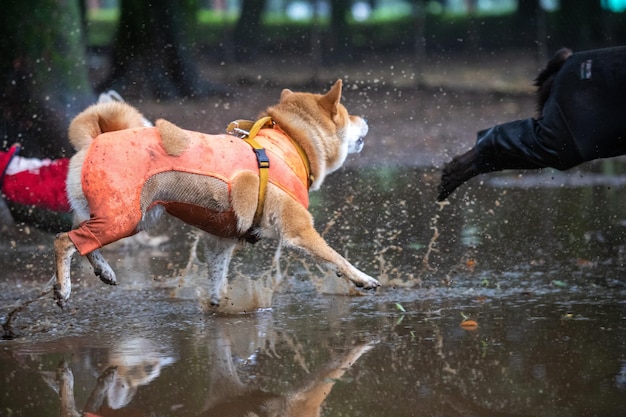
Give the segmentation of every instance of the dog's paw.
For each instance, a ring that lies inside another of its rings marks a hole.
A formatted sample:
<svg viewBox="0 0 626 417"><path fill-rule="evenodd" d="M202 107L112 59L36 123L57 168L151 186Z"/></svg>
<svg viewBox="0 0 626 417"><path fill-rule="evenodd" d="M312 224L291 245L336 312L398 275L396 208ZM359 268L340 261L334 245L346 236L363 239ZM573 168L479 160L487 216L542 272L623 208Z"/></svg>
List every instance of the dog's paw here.
<svg viewBox="0 0 626 417"><path fill-rule="evenodd" d="M56 302L57 305L62 309L64 308L67 301L69 299L71 290L69 290L66 285L66 287L62 287L58 284L55 284L53 287L54 298Z"/></svg>
<svg viewBox="0 0 626 417"><path fill-rule="evenodd" d="M117 281L116 276L114 272L111 267L107 264L101 264L97 266L99 267L94 268L94 272L97 277L104 283L110 285L117 285Z"/></svg>
<svg viewBox="0 0 626 417"><path fill-rule="evenodd" d="M117 285L116 274L103 256L99 250L95 250L87 255L87 257L93 268L95 274L100 280L106 284L111 285Z"/></svg>
<svg viewBox="0 0 626 417"><path fill-rule="evenodd" d="M362 274L357 278L359 279L353 279L352 281L357 287L365 289L375 289L381 286L381 283L377 280L367 275L363 274Z"/></svg>

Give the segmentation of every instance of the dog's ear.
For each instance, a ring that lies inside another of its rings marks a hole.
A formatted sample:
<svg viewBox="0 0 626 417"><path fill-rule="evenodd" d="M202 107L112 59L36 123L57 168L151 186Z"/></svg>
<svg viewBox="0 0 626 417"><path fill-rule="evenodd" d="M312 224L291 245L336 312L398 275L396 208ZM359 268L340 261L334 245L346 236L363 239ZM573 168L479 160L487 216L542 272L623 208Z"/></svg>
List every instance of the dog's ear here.
<svg viewBox="0 0 626 417"><path fill-rule="evenodd" d="M321 107L327 111L333 116L337 113L337 108L339 104L341 98L342 84L342 80L338 79L329 92L322 96L319 102Z"/></svg>
<svg viewBox="0 0 626 417"><path fill-rule="evenodd" d="M280 101L282 101L287 97L293 94L293 93L294 92L289 89L283 89L281 93Z"/></svg>

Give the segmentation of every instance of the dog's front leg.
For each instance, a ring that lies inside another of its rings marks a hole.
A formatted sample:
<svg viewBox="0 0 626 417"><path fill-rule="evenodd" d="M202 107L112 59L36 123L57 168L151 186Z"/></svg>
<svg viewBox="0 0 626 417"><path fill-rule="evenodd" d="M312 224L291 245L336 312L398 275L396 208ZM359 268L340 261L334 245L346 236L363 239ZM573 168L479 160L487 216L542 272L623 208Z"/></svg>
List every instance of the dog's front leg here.
<svg viewBox="0 0 626 417"><path fill-rule="evenodd" d="M94 270L95 275L103 282L110 285L117 285L116 275L111 267L102 255L99 250L95 250L90 253L86 255L87 258Z"/></svg>
<svg viewBox="0 0 626 417"><path fill-rule="evenodd" d="M381 286L380 282L357 269L349 262L330 247L314 228L310 213L300 206L293 205L289 210L285 210L283 217L283 234L282 239L285 244L303 250L313 257L317 260L328 264L335 269L337 273L353 282L357 287L361 287L367 289L372 289Z"/></svg>
<svg viewBox="0 0 626 417"><path fill-rule="evenodd" d="M360 271L330 247L327 244L319 234L312 228L302 231L295 236L285 236L284 242L289 245L303 250L313 257L317 260L326 263L336 270L337 273L353 282L357 287L361 287L367 289L372 289L381 286L380 282L368 275Z"/></svg>
<svg viewBox="0 0 626 417"><path fill-rule="evenodd" d="M233 252L237 244L237 240L212 236L206 236L204 239L206 262L208 267L209 297L210 308L218 308L221 301L227 292L227 277L229 266Z"/></svg>
<svg viewBox="0 0 626 417"><path fill-rule="evenodd" d="M63 309L65 302L69 299L71 292L71 283L70 272L72 256L77 250L67 233L60 233L55 237L54 245L56 268L56 282L54 286L54 297L58 305Z"/></svg>

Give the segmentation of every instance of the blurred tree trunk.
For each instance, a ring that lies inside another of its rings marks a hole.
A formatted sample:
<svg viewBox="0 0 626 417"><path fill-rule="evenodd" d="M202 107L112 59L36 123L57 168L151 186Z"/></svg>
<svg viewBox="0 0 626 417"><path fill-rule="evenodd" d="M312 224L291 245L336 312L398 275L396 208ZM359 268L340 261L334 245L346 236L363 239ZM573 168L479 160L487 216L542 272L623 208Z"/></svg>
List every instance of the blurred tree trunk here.
<svg viewBox="0 0 626 417"><path fill-rule="evenodd" d="M67 139L67 128L72 118L96 99L88 81L88 73L83 42L78 0L11 0L3 2L0 20L0 68L1 96L0 149L14 142L21 142L23 146L22 155L53 158L71 155L73 151Z"/></svg>
<svg viewBox="0 0 626 417"><path fill-rule="evenodd" d="M241 6L240 15L233 31L233 41L234 59L238 62L253 60L258 53L257 49L258 45L258 39L261 32L261 23L262 15L265 5L265 0L243 0Z"/></svg>
<svg viewBox="0 0 626 417"><path fill-rule="evenodd" d="M415 25L414 53L415 61L416 85L419 88L424 80L424 70L427 57L426 54L426 37L425 33L426 19L426 8L424 0L414 0L413 9L413 14Z"/></svg>
<svg viewBox="0 0 626 417"><path fill-rule="evenodd" d="M466 44L466 51L473 53L481 49L481 39L480 28L481 24L479 15L478 14L478 0L465 0L467 11L468 20L468 24Z"/></svg>
<svg viewBox="0 0 626 417"><path fill-rule="evenodd" d="M186 0L178 2L171 2L167 0L138 1L134 0L120 0L120 20L113 47L111 73L98 87L99 92L111 88L129 97L160 98L193 97L227 93L226 89L204 79L199 72L196 46L192 32L197 25L198 0Z"/></svg>
<svg viewBox="0 0 626 417"><path fill-rule="evenodd" d="M605 40L602 31L602 11L601 2L597 0L593 1L581 1L565 0L560 2L560 23L558 39L561 39L565 46L568 46L576 50L588 49Z"/></svg>
<svg viewBox="0 0 626 417"><path fill-rule="evenodd" d="M330 44L329 56L332 61L349 61L351 58L350 49L351 43L349 34L348 17L348 13L350 10L351 0L330 0L331 10L330 37L331 35Z"/></svg>
<svg viewBox="0 0 626 417"><path fill-rule="evenodd" d="M537 30L537 22L538 10L540 7L539 0L518 0L517 10L515 16L515 26L513 29L516 36L521 37L530 41L536 40Z"/></svg>
<svg viewBox="0 0 626 417"><path fill-rule="evenodd" d="M518 0L518 6L515 16L512 36L523 39L522 44L530 44L535 43L537 47L536 51L537 60L540 65L548 58L550 52L548 42L547 26L545 13L540 4L540 0Z"/></svg>

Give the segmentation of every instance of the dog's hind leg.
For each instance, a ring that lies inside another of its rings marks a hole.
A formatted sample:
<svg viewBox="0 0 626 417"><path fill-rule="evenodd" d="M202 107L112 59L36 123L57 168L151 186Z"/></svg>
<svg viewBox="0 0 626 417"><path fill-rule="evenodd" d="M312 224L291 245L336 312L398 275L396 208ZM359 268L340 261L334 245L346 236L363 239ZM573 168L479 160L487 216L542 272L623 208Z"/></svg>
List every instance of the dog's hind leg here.
<svg viewBox="0 0 626 417"><path fill-rule="evenodd" d="M219 306L220 303L227 293L227 277L229 266L233 253L238 241L236 239L222 238L209 235L203 238L205 249L206 262L208 267L208 282L209 293L207 309L213 309Z"/></svg>
<svg viewBox="0 0 626 417"><path fill-rule="evenodd" d="M68 233L60 233L55 237L54 245L56 268L56 282L54 286L54 297L58 305L63 309L65 302L69 299L71 292L71 281L70 272L72 256L78 250L70 239Z"/></svg>
<svg viewBox="0 0 626 417"><path fill-rule="evenodd" d="M69 297L71 292L70 272L72 255L77 251L83 256L87 256L94 269L95 274L104 282L108 284L113 284L117 281L114 272L98 251L103 246L134 234L141 217L140 211L129 210L125 215L109 216L100 216L92 214L90 218L71 231L58 234L54 241L57 275L54 291L57 304L62 307ZM108 212L107 207L100 206L99 209L106 213Z"/></svg>
<svg viewBox="0 0 626 417"><path fill-rule="evenodd" d="M93 268L95 275L103 282L110 285L117 285L117 281L115 273L111 267L102 255L99 250L95 250L86 255L86 256Z"/></svg>

